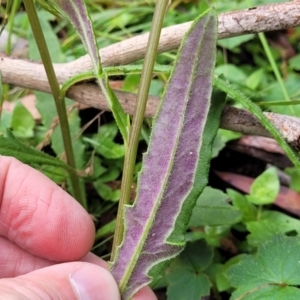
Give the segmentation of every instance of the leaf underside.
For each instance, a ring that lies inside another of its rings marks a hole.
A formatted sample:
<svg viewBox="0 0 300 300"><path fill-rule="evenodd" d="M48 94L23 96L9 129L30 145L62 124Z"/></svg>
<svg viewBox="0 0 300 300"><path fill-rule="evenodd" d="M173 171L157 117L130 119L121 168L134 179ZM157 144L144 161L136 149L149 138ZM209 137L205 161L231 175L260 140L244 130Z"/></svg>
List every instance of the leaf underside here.
<svg viewBox="0 0 300 300"><path fill-rule="evenodd" d="M143 165L138 181L137 200L133 206L127 206L125 212L125 230L123 242L119 248L116 258L111 267L111 271L118 283L123 299L128 299L143 286L150 282L149 271L155 265L179 254L184 247L184 234L195 202L207 182L208 165L211 154L211 145L219 124L221 110L224 103L224 97L213 97L216 101L210 102L211 98L217 34L217 18L214 11L209 11L195 22L183 40L176 62L176 66L171 76L160 107L154 123L148 151L144 156Z"/></svg>

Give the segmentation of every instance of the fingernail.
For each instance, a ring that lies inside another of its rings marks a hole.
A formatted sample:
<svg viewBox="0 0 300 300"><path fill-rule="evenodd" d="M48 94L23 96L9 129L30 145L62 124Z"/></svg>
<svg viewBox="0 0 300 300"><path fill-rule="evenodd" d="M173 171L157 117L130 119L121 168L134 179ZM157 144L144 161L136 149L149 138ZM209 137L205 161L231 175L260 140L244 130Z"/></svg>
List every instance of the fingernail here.
<svg viewBox="0 0 300 300"><path fill-rule="evenodd" d="M70 280L76 291L79 296L79 300L116 300L120 299L120 298L117 286L112 277L107 270L103 269L98 266L92 265L84 265L75 270L70 276Z"/></svg>

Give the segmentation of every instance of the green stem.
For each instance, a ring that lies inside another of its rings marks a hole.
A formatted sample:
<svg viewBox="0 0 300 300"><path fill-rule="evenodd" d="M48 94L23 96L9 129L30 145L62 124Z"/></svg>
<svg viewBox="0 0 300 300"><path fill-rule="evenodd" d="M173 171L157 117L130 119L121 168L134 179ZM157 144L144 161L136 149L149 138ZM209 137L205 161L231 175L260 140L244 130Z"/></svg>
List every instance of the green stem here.
<svg viewBox="0 0 300 300"><path fill-rule="evenodd" d="M263 47L270 64L272 68L274 74L278 82L284 96L285 100L286 101L290 101L290 98L287 91L285 86L281 75L275 61L265 36L264 33L258 33L259 38ZM294 115L295 117L295 112L292 106L289 106L289 108L293 116Z"/></svg>
<svg viewBox="0 0 300 300"><path fill-rule="evenodd" d="M282 79L282 77L277 66L266 38L264 33L260 33L262 32L258 33L258 36L262 45L266 55L272 68L274 74L278 82L283 94L286 101L290 101L290 98L287 91ZM291 110L292 115L296 116L295 113L295 112L292 106L289 106L290 112ZM248 7L251 7L252 5L252 1L250 0L245 1L247 2Z"/></svg>
<svg viewBox="0 0 300 300"><path fill-rule="evenodd" d="M15 0L13 2L9 18L8 27L8 37L6 47L6 54L9 55L11 54L12 50L12 44L11 42L13 31L14 20L16 13L18 10L21 3L21 0Z"/></svg>
<svg viewBox="0 0 300 300"><path fill-rule="evenodd" d="M156 2L156 4L152 22L150 32L141 78L132 124L129 136L129 141L128 148L126 149L124 165L120 199L117 217L116 229L113 243L111 260L113 261L116 255L117 246L122 242L124 229L124 206L130 202L130 197L135 163L138 145L146 107L155 60L163 21L168 5L169 0L161 0Z"/></svg>
<svg viewBox="0 0 300 300"><path fill-rule="evenodd" d="M47 46L40 23L37 14L33 0L23 0L30 24L41 56L47 76L52 93L54 98L59 119L67 161L68 164L76 170L76 166L74 157L69 126L66 109L64 98L60 96L60 89L58 81L56 76L54 70ZM86 203L85 203L81 186L79 179L75 171L69 171L69 175L74 196L86 209Z"/></svg>

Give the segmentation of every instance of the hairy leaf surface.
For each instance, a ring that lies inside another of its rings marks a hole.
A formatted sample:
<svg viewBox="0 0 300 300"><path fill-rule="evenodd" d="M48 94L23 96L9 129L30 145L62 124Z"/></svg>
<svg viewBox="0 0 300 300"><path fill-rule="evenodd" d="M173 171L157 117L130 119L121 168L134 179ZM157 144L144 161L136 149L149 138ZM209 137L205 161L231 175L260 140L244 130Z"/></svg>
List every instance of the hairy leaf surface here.
<svg viewBox="0 0 300 300"><path fill-rule="evenodd" d="M143 166L138 182L137 200L133 206L126 207L125 214L125 228L124 239L111 270L119 285L123 299L128 299L139 289L150 282L149 271L155 265L179 254L184 248L184 233L196 200L207 182L208 165L211 154L212 143L218 128L221 110L224 102L224 96L214 97L211 103L211 97L217 33L217 19L214 11L209 11L194 23L184 39L178 55L175 68L172 74L161 105L155 120L148 151L144 157Z"/></svg>

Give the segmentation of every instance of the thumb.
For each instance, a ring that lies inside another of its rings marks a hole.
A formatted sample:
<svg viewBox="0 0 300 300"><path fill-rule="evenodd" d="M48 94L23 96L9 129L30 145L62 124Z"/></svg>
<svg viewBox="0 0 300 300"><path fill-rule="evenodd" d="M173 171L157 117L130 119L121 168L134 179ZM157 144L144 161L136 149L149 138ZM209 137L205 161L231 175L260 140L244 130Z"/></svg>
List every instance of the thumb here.
<svg viewBox="0 0 300 300"><path fill-rule="evenodd" d="M29 300L48 299L73 300L116 300L120 299L117 284L109 271L96 265L83 262L73 262L55 265L34 271L25 275L13 278L0 279L0 299L20 300L31 299Z"/></svg>

